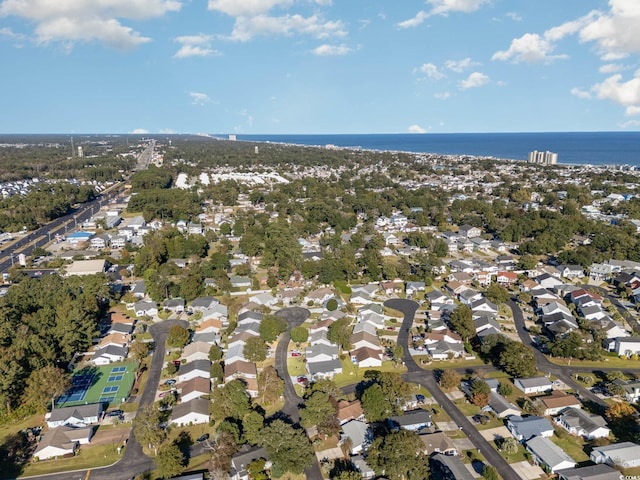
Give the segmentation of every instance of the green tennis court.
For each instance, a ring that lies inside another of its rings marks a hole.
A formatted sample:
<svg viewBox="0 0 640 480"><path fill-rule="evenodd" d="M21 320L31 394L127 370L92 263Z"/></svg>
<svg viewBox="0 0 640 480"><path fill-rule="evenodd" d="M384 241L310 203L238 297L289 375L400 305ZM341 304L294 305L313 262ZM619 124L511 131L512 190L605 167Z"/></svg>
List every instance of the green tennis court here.
<svg viewBox="0 0 640 480"><path fill-rule="evenodd" d="M57 399L56 404L58 408L62 407L95 403L101 402L106 403L105 408L111 405L117 405L126 401L133 385L137 366L135 362L121 362L103 366L85 366L75 371L72 378L72 387L64 394Z"/></svg>

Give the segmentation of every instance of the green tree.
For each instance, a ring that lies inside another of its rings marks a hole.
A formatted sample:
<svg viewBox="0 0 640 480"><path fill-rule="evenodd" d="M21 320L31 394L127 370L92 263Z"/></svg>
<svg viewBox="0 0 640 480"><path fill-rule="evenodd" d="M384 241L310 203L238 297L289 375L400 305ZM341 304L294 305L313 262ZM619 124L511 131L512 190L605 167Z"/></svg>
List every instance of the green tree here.
<svg viewBox="0 0 640 480"><path fill-rule="evenodd" d="M234 379L223 386L212 390L211 395L210 413L214 420L219 421L229 418L241 420L248 414L251 408L250 398L246 391L245 384L240 380Z"/></svg>
<svg viewBox="0 0 640 480"><path fill-rule="evenodd" d="M308 339L308 329L301 326L298 326L291 329L290 334L291 340L296 343L305 343Z"/></svg>
<svg viewBox="0 0 640 480"><path fill-rule="evenodd" d="M472 310L467 306L461 304L455 308L450 317L450 322L453 329L466 341L475 334L475 326L472 317Z"/></svg>
<svg viewBox="0 0 640 480"><path fill-rule="evenodd" d="M27 386L24 396L25 402L34 412L41 413L46 412L48 404L52 404L55 398L63 394L71 385L68 375L61 369L51 366L45 366L46 367L33 371L27 380Z"/></svg>
<svg viewBox="0 0 640 480"><path fill-rule="evenodd" d="M218 345L214 344L210 347L209 354L209 360L212 362L217 362L221 360L223 355L223 353L221 349Z"/></svg>
<svg viewBox="0 0 640 480"><path fill-rule="evenodd" d="M188 344L190 336L189 330L184 327L180 325L173 325L169 330L167 338L167 345L171 347L182 348Z"/></svg>
<svg viewBox="0 0 640 480"><path fill-rule="evenodd" d="M406 430L401 430L377 438L373 441L368 451L368 462L378 475L384 475L391 480L422 480L429 478L428 457L422 453L424 446L417 433Z"/></svg>
<svg viewBox="0 0 640 480"><path fill-rule="evenodd" d="M251 362L257 363L265 360L267 356L268 346L262 338L258 337L252 337L247 340L243 348L243 354L246 359Z"/></svg>
<svg viewBox="0 0 640 480"><path fill-rule="evenodd" d="M182 473L184 469L183 462L184 460L182 452L180 450L179 446L172 442L162 445L159 449L155 460L158 472L163 479L169 479Z"/></svg>
<svg viewBox="0 0 640 480"><path fill-rule="evenodd" d="M256 445L259 441L260 437L260 433L264 425L264 418L259 412L255 411L251 411L244 417L242 422L244 437L248 443L252 445Z"/></svg>
<svg viewBox="0 0 640 480"><path fill-rule="evenodd" d="M514 455L518 450L518 442L512 437L505 437L500 443L500 450L508 455Z"/></svg>
<svg viewBox="0 0 640 480"><path fill-rule="evenodd" d="M149 353L150 349L150 343L141 341L139 340L135 340L130 347L129 353L139 362L146 358Z"/></svg>
<svg viewBox="0 0 640 480"><path fill-rule="evenodd" d="M443 371L439 380L440 385L443 390L450 390L459 387L461 380L460 374L454 370L450 369Z"/></svg>
<svg viewBox="0 0 640 480"><path fill-rule="evenodd" d="M295 474L301 474L306 468L312 464L315 458L311 445L306 435L303 430L297 429L282 420L277 419L273 421L262 430L260 441L261 445L265 447L273 464L272 469L272 475L277 478L288 472Z"/></svg>
<svg viewBox="0 0 640 480"><path fill-rule="evenodd" d="M317 426L319 433L329 436L339 432L339 424L337 416L337 405L326 393L319 391L314 391L311 395L305 402L304 408L300 410L300 414L301 424L306 427Z"/></svg>
<svg viewBox="0 0 640 480"><path fill-rule="evenodd" d="M404 349L401 345L395 344L391 347L391 354L393 359L394 365L398 366L398 364L402 363L404 355Z"/></svg>
<svg viewBox="0 0 640 480"><path fill-rule="evenodd" d="M257 379L259 400L260 399L263 405L273 405L284 393L285 386L283 380L278 376L277 372L273 366L267 366L259 373Z"/></svg>
<svg viewBox="0 0 640 480"><path fill-rule="evenodd" d="M150 405L142 408L137 414L133 423L133 430L137 440L142 444L145 444L157 454L159 445L165 440L166 434L164 430L160 428L160 412L152 406Z"/></svg>
<svg viewBox="0 0 640 480"><path fill-rule="evenodd" d="M507 373L515 377L529 377L534 375L536 371L536 363L534 354L531 348L521 343L511 341L505 346L499 360L501 368Z"/></svg>
<svg viewBox="0 0 640 480"><path fill-rule="evenodd" d="M511 384L505 382L501 382L499 383L498 392L499 394L506 397L512 395L513 391L513 388Z"/></svg>
<svg viewBox="0 0 640 480"><path fill-rule="evenodd" d="M333 311L337 310L338 306L338 303L336 299L334 297L327 302L326 307L328 311Z"/></svg>
<svg viewBox="0 0 640 480"><path fill-rule="evenodd" d="M351 345L350 341L352 332L351 321L348 317L344 317L332 323L329 327L327 337L330 341L339 345L344 350L350 349Z"/></svg>
<svg viewBox="0 0 640 480"><path fill-rule="evenodd" d="M507 302L510 298L510 294L508 290L496 283L492 283L485 291L485 296L491 301L497 304L502 304Z"/></svg>
<svg viewBox="0 0 640 480"><path fill-rule="evenodd" d="M374 383L363 392L361 399L362 406L365 416L369 422L375 422L383 420L389 415L390 411L387 399L381 387L378 383Z"/></svg>
<svg viewBox="0 0 640 480"><path fill-rule="evenodd" d="M499 475L497 471L493 466L486 464L483 465L482 475L485 480L498 480L500 479Z"/></svg>
<svg viewBox="0 0 640 480"><path fill-rule="evenodd" d="M491 391L489 385L484 381L480 379L474 379L471 384L470 389L470 396L471 402L475 405L479 407L483 407L487 405L489 401L489 396Z"/></svg>
<svg viewBox="0 0 640 480"><path fill-rule="evenodd" d="M278 316L274 315L265 315L260 324L260 336L265 342L270 343L275 341L279 335L287 329L287 324L286 320Z"/></svg>

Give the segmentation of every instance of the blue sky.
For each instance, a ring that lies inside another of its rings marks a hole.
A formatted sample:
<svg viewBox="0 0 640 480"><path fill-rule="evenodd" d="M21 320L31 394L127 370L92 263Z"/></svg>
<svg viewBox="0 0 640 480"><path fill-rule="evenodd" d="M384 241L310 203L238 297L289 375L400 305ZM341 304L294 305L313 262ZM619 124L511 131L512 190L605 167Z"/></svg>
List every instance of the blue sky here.
<svg viewBox="0 0 640 480"><path fill-rule="evenodd" d="M0 0L0 56L2 60L0 132L5 133L322 133L489 132L638 130L640 126L640 0Z"/></svg>

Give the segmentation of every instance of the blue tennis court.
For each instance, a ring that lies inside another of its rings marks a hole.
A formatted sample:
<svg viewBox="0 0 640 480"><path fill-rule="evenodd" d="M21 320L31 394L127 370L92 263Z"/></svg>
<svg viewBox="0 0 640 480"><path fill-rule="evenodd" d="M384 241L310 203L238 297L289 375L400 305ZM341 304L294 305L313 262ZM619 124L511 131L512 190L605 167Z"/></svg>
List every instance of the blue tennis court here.
<svg viewBox="0 0 640 480"><path fill-rule="evenodd" d="M108 386L103 388L102 395L106 394L115 393L119 390L119 386Z"/></svg>
<svg viewBox="0 0 640 480"><path fill-rule="evenodd" d="M110 382L118 382L122 380L124 376L125 375L110 375L107 381Z"/></svg>
<svg viewBox="0 0 640 480"><path fill-rule="evenodd" d="M127 367L123 366L121 367L116 367L112 368L111 374L119 373L123 373L126 371Z"/></svg>
<svg viewBox="0 0 640 480"><path fill-rule="evenodd" d="M94 374L83 374L81 375L74 375L72 378L72 386L75 387L83 387L90 386L94 377Z"/></svg>
<svg viewBox="0 0 640 480"><path fill-rule="evenodd" d="M75 402L79 402L83 401L89 389L89 385L84 386L79 386L81 387L72 386L67 392L58 399L58 403Z"/></svg>

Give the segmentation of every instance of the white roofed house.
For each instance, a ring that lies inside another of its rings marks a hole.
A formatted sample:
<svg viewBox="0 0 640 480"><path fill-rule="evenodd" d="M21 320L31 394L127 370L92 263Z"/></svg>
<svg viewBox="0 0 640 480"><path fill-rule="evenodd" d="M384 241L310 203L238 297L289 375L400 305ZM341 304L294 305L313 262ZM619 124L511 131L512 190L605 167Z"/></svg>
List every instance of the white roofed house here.
<svg viewBox="0 0 640 480"><path fill-rule="evenodd" d="M507 419L507 427L510 433L520 442L525 442L534 437L550 437L554 434L554 429L550 422L546 418L538 416L532 416L524 417L513 415Z"/></svg>
<svg viewBox="0 0 640 480"><path fill-rule="evenodd" d="M158 309L156 303L149 301L142 300L135 303L133 309L137 317L138 316L154 316L158 314Z"/></svg>
<svg viewBox="0 0 640 480"><path fill-rule="evenodd" d="M544 393L544 392L552 390L553 386L552 382L546 377L532 377L530 378L518 378L514 379L514 386L526 394Z"/></svg>
<svg viewBox="0 0 640 480"><path fill-rule="evenodd" d="M230 276L230 282L232 287L234 288L243 289L250 288L251 286L251 279L248 277L244 277L235 275L231 275L233 276Z"/></svg>
<svg viewBox="0 0 640 480"><path fill-rule="evenodd" d="M34 458L40 460L73 455L76 449L79 444L88 444L93 434L93 427L80 428L61 426L46 431L42 436L33 454Z"/></svg>
<svg viewBox="0 0 640 480"><path fill-rule="evenodd" d="M588 440L592 440L598 438L605 438L609 436L610 430L607 426L605 419L599 415L589 413L581 409L572 408L568 408L561 413L555 420L556 423L573 435L581 436Z"/></svg>
<svg viewBox="0 0 640 480"><path fill-rule="evenodd" d="M478 237L482 234L482 230L480 228L471 226L471 225L466 224L459 227L458 234L470 239L471 238Z"/></svg>
<svg viewBox="0 0 640 480"><path fill-rule="evenodd" d="M323 362L333 360L337 360L338 356L339 349L337 345L329 345L320 343L322 344L312 345L306 349L305 354L307 364L319 362Z"/></svg>
<svg viewBox="0 0 640 480"><path fill-rule="evenodd" d="M91 358L91 362L96 365L106 365L114 362L118 362L126 359L129 350L125 347L110 344L96 350Z"/></svg>
<svg viewBox="0 0 640 480"><path fill-rule="evenodd" d="M220 302L215 298L211 296L206 296L204 297L199 297L193 300L188 308L192 312L199 312L197 311L203 312L210 308L214 307L216 305Z"/></svg>
<svg viewBox="0 0 640 480"><path fill-rule="evenodd" d="M200 341L196 341L189 344L184 347L181 357L185 359L187 363L189 363L195 360L209 360L209 353L212 346L205 342Z"/></svg>
<svg viewBox="0 0 640 480"><path fill-rule="evenodd" d="M631 468L640 467L640 445L630 442L624 442L603 446L594 446L589 457L594 463L599 464L604 463L611 466L623 468Z"/></svg>
<svg viewBox="0 0 640 480"><path fill-rule="evenodd" d="M181 313L184 312L185 306L185 300L181 298L175 298L171 299L165 299L163 302L163 307L165 311L169 311L177 313Z"/></svg>
<svg viewBox="0 0 640 480"><path fill-rule="evenodd" d="M526 448L531 454L535 464L545 466L553 473L559 470L577 467L577 462L567 454L553 442L547 438L535 436L526 442Z"/></svg>
<svg viewBox="0 0 640 480"><path fill-rule="evenodd" d="M425 282L419 281L407 281L405 289L405 293L408 295L412 295L415 293L426 290L425 289Z"/></svg>
<svg viewBox="0 0 640 480"><path fill-rule="evenodd" d="M262 306L272 307L276 304L278 300L269 293L261 293L251 296L248 300Z"/></svg>
<svg viewBox="0 0 640 480"><path fill-rule="evenodd" d="M640 337L620 337L616 338L614 343L613 350L620 356L629 356L640 353Z"/></svg>
<svg viewBox="0 0 640 480"><path fill-rule="evenodd" d="M198 359L180 366L178 374L178 382L185 382L195 377L199 377L210 378L210 372L211 362L207 359Z"/></svg>
<svg viewBox="0 0 640 480"><path fill-rule="evenodd" d="M368 424L365 422L357 420L352 420L342 425L342 432L340 440L340 443L344 443L348 437L350 441L350 453L354 455L359 453L366 449L366 448L373 438L373 436Z"/></svg>
<svg viewBox="0 0 640 480"><path fill-rule="evenodd" d="M47 424L49 428L53 428L65 425L77 427L83 427L94 424L98 422L103 411L103 407L102 403L96 403L94 404L82 405L71 407L66 407L54 409L46 417Z"/></svg>
<svg viewBox="0 0 640 480"><path fill-rule="evenodd" d="M200 424L209 422L209 407L210 401L200 397L177 405L173 409L170 418L170 423L180 426L186 426L192 424Z"/></svg>

